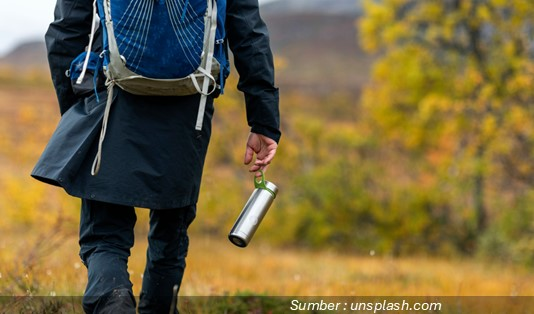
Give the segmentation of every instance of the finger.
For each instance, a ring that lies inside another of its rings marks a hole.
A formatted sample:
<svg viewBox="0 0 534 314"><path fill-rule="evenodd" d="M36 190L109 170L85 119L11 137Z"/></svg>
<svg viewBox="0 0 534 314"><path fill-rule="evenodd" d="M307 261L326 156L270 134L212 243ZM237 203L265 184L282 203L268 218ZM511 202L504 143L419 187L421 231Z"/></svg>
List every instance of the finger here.
<svg viewBox="0 0 534 314"><path fill-rule="evenodd" d="M244 164L248 165L252 160L253 158L254 153L253 149L249 146L246 147L246 148L244 160Z"/></svg>
<svg viewBox="0 0 534 314"><path fill-rule="evenodd" d="M249 172L255 172L260 170L261 168L261 166L256 164L252 165L249 169Z"/></svg>
<svg viewBox="0 0 534 314"><path fill-rule="evenodd" d="M260 171L260 170L264 172L265 173L268 167L267 165L265 166L255 166L257 165L250 167L249 172L255 172L255 177L261 177L262 175Z"/></svg>
<svg viewBox="0 0 534 314"><path fill-rule="evenodd" d="M254 165L259 166L261 168L268 166L271 163L269 162L265 162L256 160L254 163Z"/></svg>
<svg viewBox="0 0 534 314"><path fill-rule="evenodd" d="M262 167L261 166L261 170L263 171L264 174L266 172L268 167L270 166L266 165ZM261 172L258 171L256 174L256 176L262 177L260 176L262 175Z"/></svg>
<svg viewBox="0 0 534 314"><path fill-rule="evenodd" d="M258 156L256 156L256 159L255 164L262 165L269 165L272 161L273 160L276 153L276 149L272 149L274 150L269 151L267 155L267 156L261 158Z"/></svg>
<svg viewBox="0 0 534 314"><path fill-rule="evenodd" d="M265 169L268 165L258 164L254 163L250 168L249 166L249 171L252 172L253 172Z"/></svg>

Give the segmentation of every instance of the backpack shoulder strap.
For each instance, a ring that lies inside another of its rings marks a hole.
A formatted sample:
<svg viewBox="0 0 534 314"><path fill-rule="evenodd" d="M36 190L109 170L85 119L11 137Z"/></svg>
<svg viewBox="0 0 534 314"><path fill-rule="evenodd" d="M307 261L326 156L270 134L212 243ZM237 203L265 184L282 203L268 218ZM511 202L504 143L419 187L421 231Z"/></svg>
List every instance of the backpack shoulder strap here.
<svg viewBox="0 0 534 314"><path fill-rule="evenodd" d="M205 42L209 43L207 45L207 56L205 65L200 65L205 67L203 70L205 76L203 82L202 90L199 90L201 96L195 129L199 131L203 128L202 127L206 104L208 95L212 93L209 90L210 80L216 82L211 73L213 63L213 59L215 42L215 37L217 26L217 0L207 0L208 4L207 10L208 16L207 23L209 23L209 30L208 34L204 34L207 36ZM190 76L194 83L196 83L196 79L194 76ZM195 84L198 90L198 84Z"/></svg>
<svg viewBox="0 0 534 314"><path fill-rule="evenodd" d="M81 84L83 81L89 62L90 57L90 53L92 50L93 41L94 39L97 27L96 17L97 15L97 2L98 1L94 0L93 5L93 13L91 29L90 37L88 46L87 47L87 52L85 60L83 66L82 71L80 75L76 81L76 84Z"/></svg>

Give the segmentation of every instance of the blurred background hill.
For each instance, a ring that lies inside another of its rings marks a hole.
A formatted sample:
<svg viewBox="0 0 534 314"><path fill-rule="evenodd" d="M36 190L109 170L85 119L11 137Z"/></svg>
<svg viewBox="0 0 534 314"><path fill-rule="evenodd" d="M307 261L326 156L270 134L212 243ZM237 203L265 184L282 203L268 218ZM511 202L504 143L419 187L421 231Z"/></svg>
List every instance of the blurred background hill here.
<svg viewBox="0 0 534 314"><path fill-rule="evenodd" d="M0 58L0 68L8 68L21 70L25 71L34 69L46 71L48 69L48 65L46 57L46 49L44 41L31 41L27 42L24 42L15 47L5 55Z"/></svg>
<svg viewBox="0 0 534 314"><path fill-rule="evenodd" d="M290 14L315 13L339 15L355 15L361 13L361 4L359 0L355 1L351 0L335 0L335 2L320 0L290 0L286 1L280 1L268 2L262 6L262 12L263 16L281 14L279 15Z"/></svg>

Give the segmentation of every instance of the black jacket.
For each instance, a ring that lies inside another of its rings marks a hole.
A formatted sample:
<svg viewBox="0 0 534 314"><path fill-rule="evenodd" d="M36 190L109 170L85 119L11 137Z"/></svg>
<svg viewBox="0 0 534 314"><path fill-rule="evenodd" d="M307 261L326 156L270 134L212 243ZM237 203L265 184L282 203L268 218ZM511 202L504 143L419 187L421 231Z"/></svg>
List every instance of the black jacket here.
<svg viewBox="0 0 534 314"><path fill-rule="evenodd" d="M52 79L58 98L62 119L32 173L34 177L45 182L61 186L71 195L114 203L141 207L160 208L175 208L197 203L203 165L211 132L211 120L213 113L213 98L208 101L202 132L194 129L199 95L180 97L134 96L115 87L115 97L112 107L102 153L103 157L100 172L95 176L91 176L90 169L95 154L106 97L105 91L100 94L100 102L96 101L95 95L81 99L72 92L70 80L65 74L71 62L87 46L92 16L92 0L58 0L55 11L55 20L51 24L45 36ZM253 132L265 135L277 141L280 139L278 101L278 90L274 84L274 70L267 29L260 16L257 0L227 0L226 32L228 45L234 56L234 63L239 75L238 89L244 93L248 122Z"/></svg>

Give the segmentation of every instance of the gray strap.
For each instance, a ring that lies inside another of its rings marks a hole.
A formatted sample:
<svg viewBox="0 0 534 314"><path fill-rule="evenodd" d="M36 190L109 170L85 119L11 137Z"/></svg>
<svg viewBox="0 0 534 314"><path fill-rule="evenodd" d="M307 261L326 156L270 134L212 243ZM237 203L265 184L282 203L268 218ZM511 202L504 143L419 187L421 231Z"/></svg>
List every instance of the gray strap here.
<svg viewBox="0 0 534 314"><path fill-rule="evenodd" d="M216 83L216 81L212 74L206 70L200 67L199 67L196 72L189 75L188 77L189 77L198 93L208 95L212 94L217 88ZM199 83L198 82L197 76L200 76L204 78L204 79L208 79L213 82L213 87L212 89L205 93L204 92L201 88ZM198 72L201 72L199 73L201 74L197 73Z"/></svg>
<svg viewBox="0 0 534 314"><path fill-rule="evenodd" d="M81 84L85 75L88 66L90 55L92 48L93 40L95 36L97 25L96 19L97 13L97 1L95 0L93 3L93 12L92 25L89 43L87 49L87 53L84 62L81 75L80 75L76 81L76 84Z"/></svg>
<svg viewBox="0 0 534 314"><path fill-rule="evenodd" d="M98 150L92 165L91 171L91 175L95 176L99 172L101 164L102 154L102 148L106 133L107 127L110 111L111 105L113 101L113 88L116 82L112 81L107 81L106 84L107 86L108 96L104 113L101 130L100 136L98 144Z"/></svg>
<svg viewBox="0 0 534 314"><path fill-rule="evenodd" d="M210 79L209 81L208 77L214 78L211 75L211 68L212 70L215 41L215 37L217 25L217 2L214 0L208 0L208 17L211 17L208 21L210 24L210 28L207 40L208 42L208 47L206 65L206 70L210 75L204 78L199 107L195 129L199 131L202 129L203 119L208 95Z"/></svg>

